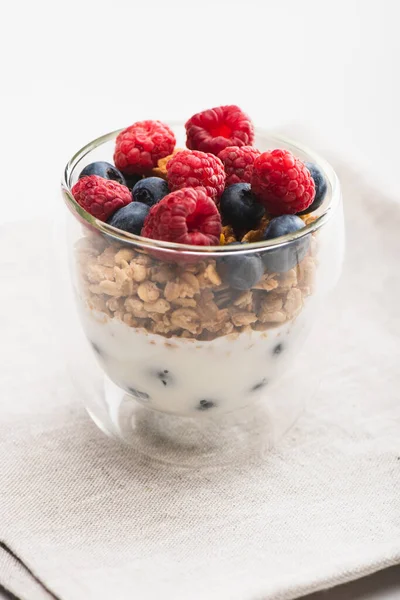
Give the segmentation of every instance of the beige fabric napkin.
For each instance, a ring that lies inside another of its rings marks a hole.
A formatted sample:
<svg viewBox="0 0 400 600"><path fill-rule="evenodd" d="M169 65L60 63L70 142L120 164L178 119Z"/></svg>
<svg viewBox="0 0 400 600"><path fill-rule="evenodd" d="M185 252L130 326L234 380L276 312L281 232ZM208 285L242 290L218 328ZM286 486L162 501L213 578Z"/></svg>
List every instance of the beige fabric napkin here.
<svg viewBox="0 0 400 600"><path fill-rule="evenodd" d="M52 341L54 326L50 318L52 283L48 283L45 261L51 247L45 226L29 223L3 228L0 235L1 310L0 381L1 404L0 445L0 539L62 600L110 599L173 600L286 600L371 573L400 561L400 327L399 306L400 206L365 186L355 175L339 168L346 200L348 252L344 275L336 293L329 299L310 342L304 364L320 378L318 391L294 429L264 460L221 468L187 471L153 464L107 438L91 423L66 375L62 355ZM0 548L0 583L22 599L41 600L52 597Z"/></svg>

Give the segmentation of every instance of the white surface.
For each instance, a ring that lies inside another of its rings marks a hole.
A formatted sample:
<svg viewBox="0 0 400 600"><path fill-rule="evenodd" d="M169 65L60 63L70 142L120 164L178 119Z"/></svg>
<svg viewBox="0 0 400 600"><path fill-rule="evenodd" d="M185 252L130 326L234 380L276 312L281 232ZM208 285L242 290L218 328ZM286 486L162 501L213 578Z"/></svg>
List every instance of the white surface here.
<svg viewBox="0 0 400 600"><path fill-rule="evenodd" d="M64 599L108 598L118 593L119 600L172 598L176 600L251 600L255 598L286 600L374 572L400 562L400 487L399 456L400 414L398 398L399 333L398 306L400 280L393 276L399 251L400 208L340 168L339 172L347 196L348 253L344 276L339 288L325 309L306 352L299 357L307 381L317 380L320 385L306 412L278 447L266 456L217 468L184 470L143 460L136 454L107 439L90 423L65 375L64 360L51 343L50 292L45 270L46 230L28 224L2 230L0 238L2 323L0 454L3 458L0 473L0 512L8 517L2 524L2 538ZM42 600L43 595L28 595L22 578L0 568L0 581L20 589L20 597ZM13 247L12 260L4 259L6 249ZM303 387L298 377L294 384Z"/></svg>
<svg viewBox="0 0 400 600"><path fill-rule="evenodd" d="M225 103L236 103L248 111L257 124L276 129L293 122L302 123L319 136L322 146L336 149L337 154L362 166L370 179L380 182L387 192L400 192L398 172L398 136L400 132L400 95L399 82L400 38L398 34L398 0L313 0L274 2L259 0L204 0L197 2L171 0L96 2L92 0L23 2L8 3L2 14L2 33L0 37L2 92L0 118L1 209L0 220L6 221L36 216L50 216L60 205L58 186L64 164L77 149L99 135L142 118L185 118L202 109Z"/></svg>

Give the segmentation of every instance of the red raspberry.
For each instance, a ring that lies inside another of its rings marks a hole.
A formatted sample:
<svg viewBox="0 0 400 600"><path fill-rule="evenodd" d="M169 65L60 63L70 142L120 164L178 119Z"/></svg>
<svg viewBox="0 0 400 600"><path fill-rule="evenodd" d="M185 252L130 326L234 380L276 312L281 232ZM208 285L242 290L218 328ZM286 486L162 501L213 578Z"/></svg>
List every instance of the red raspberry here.
<svg viewBox="0 0 400 600"><path fill-rule="evenodd" d="M176 142L174 134L168 126L159 121L145 120L146 121L137 122L119 133L116 139L116 145L114 155L115 166L125 174L145 174L151 171L152 168L157 166L158 160L171 154L174 148Z"/></svg>
<svg viewBox="0 0 400 600"><path fill-rule="evenodd" d="M132 199L131 193L127 187L113 180L108 180L96 175L92 175L81 178L73 187L72 192L73 196L80 206L93 216L102 221L106 221L115 211L130 203Z"/></svg>
<svg viewBox="0 0 400 600"><path fill-rule="evenodd" d="M313 201L315 194L315 185L310 173L302 161L296 158L291 152L281 149L276 149L261 154L255 161L251 183L253 192L271 215L295 214L306 209Z"/></svg>
<svg viewBox="0 0 400 600"><path fill-rule="evenodd" d="M167 163L167 179L169 186L172 191L186 187L205 187L209 196L217 201L224 190L225 184L225 174L222 162L218 157L203 152L187 150L183 150L175 154Z"/></svg>
<svg viewBox="0 0 400 600"><path fill-rule="evenodd" d="M238 107L234 105L218 107L201 112L194 115L189 119L185 125L187 136L186 144L188 148L195 150L199 150L217 155L225 148L229 146L239 146L252 145L254 138L254 129L251 121L247 115Z"/></svg>
<svg viewBox="0 0 400 600"><path fill-rule="evenodd" d="M140 235L153 239L185 244L206 246L219 244L219 238L221 231L221 217L215 204L203 187L190 188L186 187L169 194L151 208Z"/></svg>
<svg viewBox="0 0 400 600"><path fill-rule="evenodd" d="M226 186L238 183L250 183L255 159L260 155L260 152L255 148L251 146L244 146L240 147L236 146L230 146L221 151L218 156L223 162L226 175Z"/></svg>

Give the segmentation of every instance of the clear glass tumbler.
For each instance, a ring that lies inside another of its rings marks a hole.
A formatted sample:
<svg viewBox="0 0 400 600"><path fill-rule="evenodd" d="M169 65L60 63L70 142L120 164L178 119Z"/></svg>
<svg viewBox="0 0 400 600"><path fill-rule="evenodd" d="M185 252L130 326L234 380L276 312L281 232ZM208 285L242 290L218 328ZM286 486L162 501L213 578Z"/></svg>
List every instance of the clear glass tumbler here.
<svg viewBox="0 0 400 600"><path fill-rule="evenodd" d="M84 166L96 160L111 160L117 132L103 136L84 147L67 163L62 184L63 198L68 209L65 213L66 244L62 246L71 273L61 269L63 309L68 367L79 394L93 420L107 434L120 439L154 459L188 466L236 460L270 448L297 419L307 398L312 397L314 383L305 374L302 347L316 319L318 308L336 284L341 270L344 248L343 221L339 182L332 168L315 154L287 140L256 130L255 146L262 151L273 148L286 148L303 160L317 163L327 179L328 189L323 205L308 217L304 229L275 240L255 241L239 246L195 247L150 240L120 231L88 214L74 200L70 191ZM250 289L233 289L230 284L232 273L249 268L249 256L259 266L258 279ZM182 124L172 124L178 140L183 146L184 129Z"/></svg>

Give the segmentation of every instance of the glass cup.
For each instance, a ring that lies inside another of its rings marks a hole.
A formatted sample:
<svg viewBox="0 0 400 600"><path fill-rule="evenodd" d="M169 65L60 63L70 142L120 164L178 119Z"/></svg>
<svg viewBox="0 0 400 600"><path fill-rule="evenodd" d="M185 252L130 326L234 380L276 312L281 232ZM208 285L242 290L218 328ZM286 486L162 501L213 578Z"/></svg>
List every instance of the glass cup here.
<svg viewBox="0 0 400 600"><path fill-rule="evenodd" d="M85 165L98 160L111 160L117 131L103 136L81 149L67 164L62 184L62 194L68 210L65 215L66 244L57 245L64 255L57 258L69 263L69 269L59 268L62 319L68 367L78 392L95 423L107 434L122 440L153 459L186 466L238 460L269 449L295 422L318 382L307 375L305 341L317 318L318 309L335 285L340 275L344 249L343 221L340 186L334 171L324 160L293 142L256 130L255 146L262 150L285 147L301 159L318 164L327 181L327 192L321 208L304 218L306 227L276 240L259 241L260 231L249 234L249 244L209 247L194 247L146 239L118 230L88 214L74 200L71 189ZM179 145L184 146L184 128L182 124L172 124Z"/></svg>

